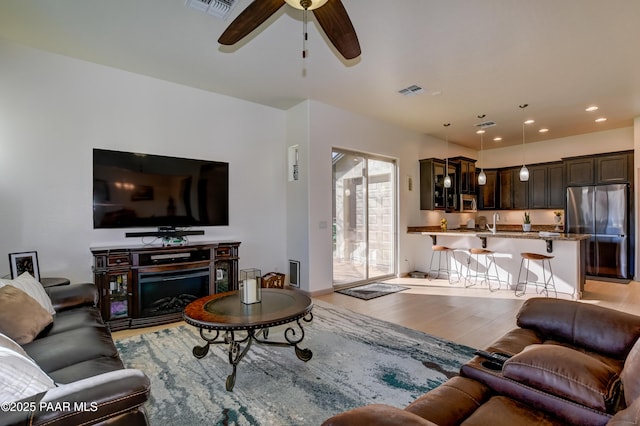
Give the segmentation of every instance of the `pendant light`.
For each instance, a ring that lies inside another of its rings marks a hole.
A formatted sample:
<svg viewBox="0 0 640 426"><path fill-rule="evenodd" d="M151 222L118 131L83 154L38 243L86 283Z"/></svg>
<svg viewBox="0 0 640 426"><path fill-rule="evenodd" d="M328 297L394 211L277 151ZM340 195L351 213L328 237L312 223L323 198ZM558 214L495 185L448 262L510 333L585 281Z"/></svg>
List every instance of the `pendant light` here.
<svg viewBox="0 0 640 426"><path fill-rule="evenodd" d="M479 174L478 175L478 184L481 186L486 184L486 175L482 167L481 170ZM480 158L480 162L483 166L483 134L486 132L483 130L479 130L476 132L480 134L481 143ZM481 122L483 118L484 119L485 115L484 114L482 115L477 115Z"/></svg>
<svg viewBox="0 0 640 426"><path fill-rule="evenodd" d="M450 125L450 123L447 123L443 125L447 130L446 135L446 155L447 155L445 163L445 170L444 187L447 188L451 188L452 184L451 179L449 175L448 162L449 149L448 132L448 128Z"/></svg>
<svg viewBox="0 0 640 426"><path fill-rule="evenodd" d="M528 121L530 122L523 121L522 126L522 136L523 146L522 150L523 158L523 165L519 173L519 179L524 182L529 180L529 171L525 164L525 124L529 124L534 121ZM518 105L523 111L529 104Z"/></svg>

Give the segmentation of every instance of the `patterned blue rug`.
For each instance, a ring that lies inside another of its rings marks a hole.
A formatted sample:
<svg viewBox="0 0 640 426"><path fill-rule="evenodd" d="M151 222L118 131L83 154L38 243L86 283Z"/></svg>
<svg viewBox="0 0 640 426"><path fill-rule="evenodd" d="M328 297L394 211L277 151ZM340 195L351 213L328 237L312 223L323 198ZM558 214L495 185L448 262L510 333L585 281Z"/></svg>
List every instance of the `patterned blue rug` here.
<svg viewBox="0 0 640 426"><path fill-rule="evenodd" d="M161 426L182 425L318 425L330 416L355 407L373 403L384 403L403 408L419 396L456 374L461 364L473 357L474 349L316 301L313 311L315 317L310 325L303 322L305 337L300 346L313 352L313 358L305 363L296 357L293 348L277 347L254 344L239 365L234 392L225 391L225 381L231 370L225 345L212 345L208 354L198 361L192 354L193 347L203 343L196 328L187 325L127 338L115 342L127 367L140 369L148 375L152 384L151 396L146 408L151 424ZM282 340L284 326L270 329L269 340Z"/></svg>

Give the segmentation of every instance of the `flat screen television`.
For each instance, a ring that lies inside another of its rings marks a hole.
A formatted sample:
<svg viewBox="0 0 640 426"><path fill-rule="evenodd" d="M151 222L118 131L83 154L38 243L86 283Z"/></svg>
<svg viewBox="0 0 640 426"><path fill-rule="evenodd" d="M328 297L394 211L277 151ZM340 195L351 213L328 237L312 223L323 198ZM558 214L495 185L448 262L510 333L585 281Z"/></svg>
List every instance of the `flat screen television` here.
<svg viewBox="0 0 640 426"><path fill-rule="evenodd" d="M229 165L225 162L201 160L99 149L93 149L93 217L94 229L106 228L163 227L179 228L195 226L229 226Z"/></svg>

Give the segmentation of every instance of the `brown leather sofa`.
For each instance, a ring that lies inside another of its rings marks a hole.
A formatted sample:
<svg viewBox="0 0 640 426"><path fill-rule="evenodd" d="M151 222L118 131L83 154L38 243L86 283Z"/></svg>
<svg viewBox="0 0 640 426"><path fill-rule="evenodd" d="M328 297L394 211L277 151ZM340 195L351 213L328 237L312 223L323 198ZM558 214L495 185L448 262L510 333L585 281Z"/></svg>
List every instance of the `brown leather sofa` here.
<svg viewBox="0 0 640 426"><path fill-rule="evenodd" d="M582 425L640 425L640 317L586 303L554 299L536 298L525 301L517 317L518 327L497 340L486 351L506 354L510 358L501 366L478 356L463 365L458 376L453 378L419 398L404 409L379 404L361 407L337 415L324 422L323 426L364 425Z"/></svg>
<svg viewBox="0 0 640 426"><path fill-rule="evenodd" d="M0 410L0 425L66 425L95 424L122 425L147 425L148 421L143 406L150 393L150 380L139 370L125 368L119 356L108 328L104 323L98 310L95 306L97 298L96 287L92 284L77 284L48 288L47 290L56 311L53 324L46 329L33 341L24 345L24 349L43 371L55 381L56 387L34 397L21 400L15 407L27 407L36 400L36 407L47 407L43 410Z"/></svg>

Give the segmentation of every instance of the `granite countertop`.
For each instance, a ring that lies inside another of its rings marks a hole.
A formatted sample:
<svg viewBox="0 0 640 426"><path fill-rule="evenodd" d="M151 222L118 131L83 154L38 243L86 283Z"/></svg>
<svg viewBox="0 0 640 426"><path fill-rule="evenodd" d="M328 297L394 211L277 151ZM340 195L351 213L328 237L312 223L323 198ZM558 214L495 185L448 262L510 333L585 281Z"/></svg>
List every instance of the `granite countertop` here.
<svg viewBox="0 0 640 426"><path fill-rule="evenodd" d="M554 226L534 226L531 232L523 232L521 227L514 225L504 225L499 227L495 234L487 230L462 228L450 229L444 231L438 226L428 226L408 227L407 232L428 235L457 236L473 236L481 238L506 238L529 239L559 240L570 241L577 241L590 238L591 234L570 234L553 231Z"/></svg>

